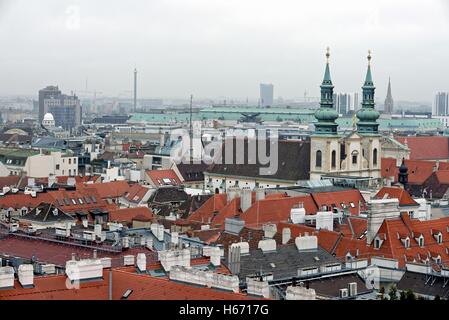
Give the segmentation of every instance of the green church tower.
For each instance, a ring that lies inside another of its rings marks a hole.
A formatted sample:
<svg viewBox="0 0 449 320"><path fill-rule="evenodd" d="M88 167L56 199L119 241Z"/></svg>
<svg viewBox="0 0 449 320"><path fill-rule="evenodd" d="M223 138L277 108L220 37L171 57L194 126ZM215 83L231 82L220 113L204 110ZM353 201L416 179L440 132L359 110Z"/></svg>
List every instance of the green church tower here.
<svg viewBox="0 0 449 320"><path fill-rule="evenodd" d="M378 134L379 123L377 123L377 118L379 120L380 114L375 108L375 102L374 98L375 94L375 89L374 84L372 79L371 68L371 51L369 51L368 60L368 68L366 76L365 82L362 88L363 92L363 96L362 107L357 113L358 122L357 125L357 129L358 133L362 134Z"/></svg>
<svg viewBox="0 0 449 320"><path fill-rule="evenodd" d="M331 80L329 63L330 53L329 48L327 48L326 59L327 59L325 72L323 81L321 87L321 94L320 107L315 113L315 118L318 120L315 124L315 134L337 134L338 124L334 121L338 118L338 114L334 108L333 97L333 91L334 87Z"/></svg>

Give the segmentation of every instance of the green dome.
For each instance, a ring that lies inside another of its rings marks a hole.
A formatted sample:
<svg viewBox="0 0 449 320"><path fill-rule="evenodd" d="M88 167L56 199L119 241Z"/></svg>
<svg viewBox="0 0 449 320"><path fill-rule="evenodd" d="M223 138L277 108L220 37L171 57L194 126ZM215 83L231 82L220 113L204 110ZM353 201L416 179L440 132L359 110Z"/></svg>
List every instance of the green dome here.
<svg viewBox="0 0 449 320"><path fill-rule="evenodd" d="M339 116L335 109L329 108L319 108L315 113L315 117L318 121L329 122L334 122Z"/></svg>
<svg viewBox="0 0 449 320"><path fill-rule="evenodd" d="M377 118L378 120L380 116L380 113L376 110L372 108L361 108L357 113L357 118L362 122L376 122Z"/></svg>

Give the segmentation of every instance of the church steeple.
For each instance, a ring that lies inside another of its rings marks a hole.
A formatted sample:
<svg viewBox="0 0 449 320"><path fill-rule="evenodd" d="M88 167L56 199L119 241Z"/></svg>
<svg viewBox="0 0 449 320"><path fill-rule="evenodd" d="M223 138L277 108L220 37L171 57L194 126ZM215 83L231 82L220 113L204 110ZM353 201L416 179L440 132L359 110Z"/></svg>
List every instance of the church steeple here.
<svg viewBox="0 0 449 320"><path fill-rule="evenodd" d="M359 120L357 126L359 133L364 134L377 134L379 125L376 120L380 117L380 113L375 109L375 99L374 101L375 89L374 84L372 79L371 66L371 51L369 51L368 60L368 67L365 82L362 88L363 94L362 108L357 112L357 117Z"/></svg>
<svg viewBox="0 0 449 320"><path fill-rule="evenodd" d="M330 50L331 49L327 48L326 57L326 64L324 77L321 86L321 93L320 108L316 112L314 117L318 120L315 124L315 134L337 134L338 124L334 121L338 118L338 114L334 108L333 97L333 91L334 87L331 79L329 62L330 56Z"/></svg>
<svg viewBox="0 0 449 320"><path fill-rule="evenodd" d="M391 79L389 78L388 88L387 93L387 95L384 106L384 113L388 113L389 114L393 113L394 106L394 102L392 94L391 83Z"/></svg>

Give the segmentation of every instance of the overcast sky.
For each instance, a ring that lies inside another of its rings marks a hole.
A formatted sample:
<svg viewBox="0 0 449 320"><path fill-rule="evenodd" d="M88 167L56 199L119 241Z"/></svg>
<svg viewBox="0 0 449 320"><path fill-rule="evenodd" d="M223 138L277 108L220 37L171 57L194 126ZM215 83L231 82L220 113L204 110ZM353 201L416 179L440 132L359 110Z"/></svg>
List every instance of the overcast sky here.
<svg viewBox="0 0 449 320"><path fill-rule="evenodd" d="M359 91L365 77L367 49L373 50L373 74L378 96L383 99L386 93L388 77L392 77L393 93L396 100L410 100L431 101L435 91L449 89L449 0L320 0L308 1L286 0L72 0L0 0L0 95L19 94L34 94L45 85L57 83L64 92L85 90L87 76L89 90L98 90L107 95L129 95L132 88L132 72L135 65L139 70L139 90L142 97L187 97L192 93L198 97L257 98L260 81L275 84L275 95L285 98L302 97L306 89L310 96L317 96L324 69L325 48L330 45L332 78L337 92L352 92Z"/></svg>

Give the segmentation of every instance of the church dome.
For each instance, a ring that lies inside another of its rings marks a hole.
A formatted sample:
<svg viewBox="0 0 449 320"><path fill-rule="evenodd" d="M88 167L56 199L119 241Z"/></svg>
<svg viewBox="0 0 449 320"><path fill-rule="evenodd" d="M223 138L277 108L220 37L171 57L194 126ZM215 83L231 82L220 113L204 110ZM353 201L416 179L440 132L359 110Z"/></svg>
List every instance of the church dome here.
<svg viewBox="0 0 449 320"><path fill-rule="evenodd" d="M357 113L357 118L362 122L376 122L377 118L378 120L380 116L380 113L376 110L372 108L361 108Z"/></svg>
<svg viewBox="0 0 449 320"><path fill-rule="evenodd" d="M339 116L336 110L332 108L319 108L315 113L315 117L318 121L329 122L334 122Z"/></svg>
<svg viewBox="0 0 449 320"><path fill-rule="evenodd" d="M54 121L54 118L52 114L50 113L48 113L44 115L43 121L50 122L50 121Z"/></svg>

